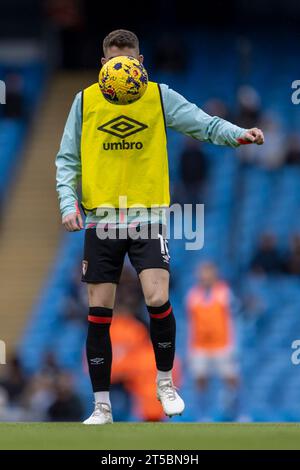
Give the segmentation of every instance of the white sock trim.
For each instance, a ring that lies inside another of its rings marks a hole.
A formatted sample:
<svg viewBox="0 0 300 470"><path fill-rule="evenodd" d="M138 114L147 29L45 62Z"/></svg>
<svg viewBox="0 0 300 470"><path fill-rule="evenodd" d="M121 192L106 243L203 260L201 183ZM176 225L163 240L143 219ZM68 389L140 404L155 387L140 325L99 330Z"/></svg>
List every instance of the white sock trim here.
<svg viewBox="0 0 300 470"><path fill-rule="evenodd" d="M98 403L105 403L111 406L110 398L109 395L109 391L103 391L99 392L95 392L94 394L95 402Z"/></svg>
<svg viewBox="0 0 300 470"><path fill-rule="evenodd" d="M156 379L158 383L161 380L167 379L171 379L172 381L172 369L169 371L161 371L157 370L157 379Z"/></svg>

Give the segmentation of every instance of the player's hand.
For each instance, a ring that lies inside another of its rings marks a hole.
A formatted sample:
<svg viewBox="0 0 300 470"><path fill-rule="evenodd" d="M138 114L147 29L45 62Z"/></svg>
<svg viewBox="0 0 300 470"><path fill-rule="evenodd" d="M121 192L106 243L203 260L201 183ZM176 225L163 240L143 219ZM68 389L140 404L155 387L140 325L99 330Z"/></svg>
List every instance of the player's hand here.
<svg viewBox="0 0 300 470"><path fill-rule="evenodd" d="M77 212L71 213L62 218L62 223L66 230L70 232L77 231L83 229L83 222L82 217L79 211Z"/></svg>
<svg viewBox="0 0 300 470"><path fill-rule="evenodd" d="M238 140L237 138L238 143L242 145L249 144L253 144L262 145L264 142L264 135L261 129L255 128L254 128L247 130Z"/></svg>

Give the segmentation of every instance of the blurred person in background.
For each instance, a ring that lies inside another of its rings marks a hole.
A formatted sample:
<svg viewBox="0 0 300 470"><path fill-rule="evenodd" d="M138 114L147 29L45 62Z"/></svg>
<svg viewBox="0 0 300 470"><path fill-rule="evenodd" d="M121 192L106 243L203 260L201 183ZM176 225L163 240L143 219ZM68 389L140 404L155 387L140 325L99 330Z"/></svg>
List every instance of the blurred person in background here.
<svg viewBox="0 0 300 470"><path fill-rule="evenodd" d="M55 377L51 373L41 372L34 375L30 380L23 394L22 401L22 405L27 421L48 421L48 410L54 401L55 395L54 391L55 389Z"/></svg>
<svg viewBox="0 0 300 470"><path fill-rule="evenodd" d="M8 394L6 390L2 387L0 385L0 422L3 422L10 421L10 417L9 402Z"/></svg>
<svg viewBox="0 0 300 470"><path fill-rule="evenodd" d="M288 274L298 276L300 276L300 234L298 233L299 234L294 234L291 239L290 246L290 248L286 256L284 264L284 271Z"/></svg>
<svg viewBox="0 0 300 470"><path fill-rule="evenodd" d="M300 134L298 133L292 133L287 136L287 138L285 156L284 160L287 165L300 165Z"/></svg>
<svg viewBox="0 0 300 470"><path fill-rule="evenodd" d="M203 107L205 111L206 112L210 115L214 116L218 116L223 119L229 121L233 120L233 117L231 113L229 108L223 100L219 98L212 98L208 100L207 100L204 105Z"/></svg>
<svg viewBox="0 0 300 470"><path fill-rule="evenodd" d="M242 126L247 126L251 123L258 122L260 123L262 110L261 109L261 100L259 95L255 88L249 85L243 85L238 88L237 94L237 110L235 119L242 123ZM259 150L250 145L246 146L243 146L238 149L238 153L242 162L246 165L249 164L256 164L259 162L261 165L261 158L258 158L258 154Z"/></svg>
<svg viewBox="0 0 300 470"><path fill-rule="evenodd" d="M197 284L188 292L186 306L188 318L189 340L189 365L199 391L202 395L199 401L202 402L202 417L205 416L206 408L203 395L212 376L216 374L226 385L223 407L224 416L228 419L236 419L239 412L239 405L238 394L240 381L239 376L239 368L236 356L236 344L234 332L233 316L237 307L237 302L228 284L219 278L218 270L215 264L211 262L205 262L200 266L197 274L198 278Z"/></svg>
<svg viewBox="0 0 300 470"><path fill-rule="evenodd" d="M277 245L277 241L275 235L271 233L264 233L260 238L258 247L256 253L255 253L251 263L251 271L256 274L264 274L262 275L271 274L279 274L283 272L283 261L279 250Z"/></svg>
<svg viewBox="0 0 300 470"><path fill-rule="evenodd" d="M57 378L54 385L54 396L53 401L47 410L47 416L50 421L55 421L59 422L66 421L66 422L77 421L81 419L83 414L83 408L81 400L77 394L74 390L73 378L68 372L62 372Z"/></svg>
<svg viewBox="0 0 300 470"><path fill-rule="evenodd" d="M55 355L55 351L49 350L51 351L47 351L44 357L44 360L41 371L42 373L54 378L55 379L58 374L59 374L61 370L59 365L58 364L57 359Z"/></svg>
<svg viewBox="0 0 300 470"><path fill-rule="evenodd" d="M179 188L176 199L182 204L187 203L197 204L201 199L201 194L207 173L207 159L200 142L190 137L185 139L185 143L184 148L180 155L179 172L180 181Z"/></svg>
<svg viewBox="0 0 300 470"><path fill-rule="evenodd" d="M7 365L4 369L4 375L0 379L0 385L7 393L10 404L17 404L20 400L23 392L28 382L28 380L23 369L20 359L17 355L13 355L8 361Z"/></svg>
<svg viewBox="0 0 300 470"><path fill-rule="evenodd" d="M255 88L249 85L243 85L238 89L237 96L237 114L236 118L242 127L247 128L251 127L253 124L253 122L260 123L261 115L261 100L259 95Z"/></svg>
<svg viewBox="0 0 300 470"><path fill-rule="evenodd" d="M81 0L45 0L44 5L45 14L60 40L60 47L59 52L61 56L62 67L72 69L84 64L84 55L88 53L88 49L84 47L85 45L85 36L82 34L85 32L86 24L86 19L84 6L84 2Z"/></svg>
<svg viewBox="0 0 300 470"><path fill-rule="evenodd" d="M24 80L22 74L17 72L11 72L6 75L5 79L6 87L6 104L3 108L4 117L8 118L17 119L21 119L25 117L24 94Z"/></svg>
<svg viewBox="0 0 300 470"><path fill-rule="evenodd" d="M264 129L265 139L265 143L263 149L256 149L256 152L253 152L253 162L262 167L269 170L276 169L280 167L284 164L285 156L285 142L284 135L282 127L280 120L276 114L271 112L267 112L262 115L261 120L261 124Z"/></svg>

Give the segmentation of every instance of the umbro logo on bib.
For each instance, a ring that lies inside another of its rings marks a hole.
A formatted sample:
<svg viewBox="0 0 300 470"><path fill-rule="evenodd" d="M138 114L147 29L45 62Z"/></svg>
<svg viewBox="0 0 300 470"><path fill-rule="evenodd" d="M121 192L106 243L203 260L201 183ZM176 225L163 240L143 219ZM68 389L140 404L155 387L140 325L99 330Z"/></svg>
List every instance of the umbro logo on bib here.
<svg viewBox="0 0 300 470"><path fill-rule="evenodd" d="M147 128L148 126L138 121L128 117L124 115L118 117L111 120L99 127L98 126L98 130L102 131L122 139L126 138L143 130Z"/></svg>

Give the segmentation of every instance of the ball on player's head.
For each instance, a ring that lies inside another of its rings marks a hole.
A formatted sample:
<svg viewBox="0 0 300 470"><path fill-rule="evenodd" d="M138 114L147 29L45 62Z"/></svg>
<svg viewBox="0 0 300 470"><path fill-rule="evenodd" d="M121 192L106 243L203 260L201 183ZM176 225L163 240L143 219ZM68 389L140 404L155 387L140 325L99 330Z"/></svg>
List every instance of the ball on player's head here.
<svg viewBox="0 0 300 470"><path fill-rule="evenodd" d="M99 75L99 83L100 89L106 100L113 104L122 105L130 104L136 101L142 97L147 89L148 81L148 77L146 69L140 61L133 57L127 56L119 56L111 59L106 62L101 69Z"/></svg>

